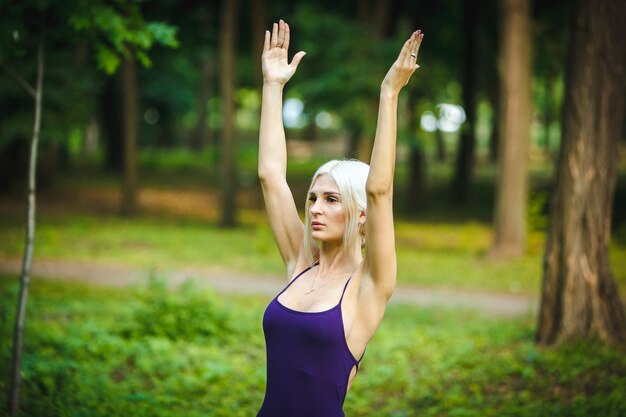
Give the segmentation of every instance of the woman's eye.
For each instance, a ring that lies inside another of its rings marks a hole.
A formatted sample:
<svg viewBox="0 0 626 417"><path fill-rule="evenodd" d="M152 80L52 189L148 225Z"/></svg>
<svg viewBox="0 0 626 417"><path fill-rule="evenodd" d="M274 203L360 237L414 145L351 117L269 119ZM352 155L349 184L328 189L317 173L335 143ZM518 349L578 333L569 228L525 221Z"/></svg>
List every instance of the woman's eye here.
<svg viewBox="0 0 626 417"><path fill-rule="evenodd" d="M316 201L316 197L314 196L309 196L309 199L307 200L314 202Z"/></svg>
<svg viewBox="0 0 626 417"><path fill-rule="evenodd" d="M335 203L333 202L338 202L338 199L334 197L329 197L328 200L328 202Z"/></svg>

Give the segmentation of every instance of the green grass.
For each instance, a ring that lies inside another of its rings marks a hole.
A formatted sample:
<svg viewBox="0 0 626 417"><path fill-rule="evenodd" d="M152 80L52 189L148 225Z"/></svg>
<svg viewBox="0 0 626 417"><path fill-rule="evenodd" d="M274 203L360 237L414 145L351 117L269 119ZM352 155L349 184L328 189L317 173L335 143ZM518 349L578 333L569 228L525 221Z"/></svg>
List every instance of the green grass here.
<svg viewBox="0 0 626 417"><path fill-rule="evenodd" d="M238 298L224 297L188 285L168 293L159 282L135 290L88 287L80 285L33 280L28 308L23 368L22 416L208 416L254 416L262 401L265 377L265 362L261 318L267 299L255 297ZM626 355L593 341L549 350L538 349L533 342L534 317L500 319L466 311L424 309L392 304L377 335L370 344L358 375L345 403L346 416L530 416L592 416L615 417L626 415ZM11 328L17 291L17 280L0 276L0 391L6 392Z"/></svg>
<svg viewBox="0 0 626 417"><path fill-rule="evenodd" d="M138 268L166 270L189 267L222 269L237 272L283 275L283 266L263 213L251 213L243 226L233 230L223 229L208 222L147 216L129 219L111 215L40 215L37 229L35 255L40 259L74 260L94 263L126 265ZM409 222L400 220L396 224L399 283L456 289L496 291L518 293L538 293L542 274L541 265L544 235L539 231L530 234L527 254L522 258L504 262L494 262L486 257L491 240L491 228L481 223L439 224ZM7 215L0 219L0 258L20 258L23 248L23 230L19 217ZM626 289L626 246L615 243L612 247L613 270L621 289Z"/></svg>

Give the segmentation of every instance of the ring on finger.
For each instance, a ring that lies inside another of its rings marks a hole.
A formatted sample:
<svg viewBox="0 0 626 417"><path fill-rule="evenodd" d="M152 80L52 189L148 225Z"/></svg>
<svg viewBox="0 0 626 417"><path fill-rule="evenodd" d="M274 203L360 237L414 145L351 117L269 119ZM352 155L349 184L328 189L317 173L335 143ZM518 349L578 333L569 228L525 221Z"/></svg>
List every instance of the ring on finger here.
<svg viewBox="0 0 626 417"><path fill-rule="evenodd" d="M409 54L414 58L415 58L418 56L414 53Z"/></svg>

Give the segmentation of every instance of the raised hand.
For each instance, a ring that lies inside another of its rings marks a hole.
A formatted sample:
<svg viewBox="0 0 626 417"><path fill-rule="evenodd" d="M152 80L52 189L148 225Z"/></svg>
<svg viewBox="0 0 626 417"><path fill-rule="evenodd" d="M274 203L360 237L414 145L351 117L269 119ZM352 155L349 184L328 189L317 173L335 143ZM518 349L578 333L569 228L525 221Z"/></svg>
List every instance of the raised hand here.
<svg viewBox="0 0 626 417"><path fill-rule="evenodd" d="M419 66L417 63L417 57L424 34L420 30L416 30L404 44L398 57L389 70L384 79L381 88L388 89L394 93L398 93L408 82L411 76Z"/></svg>
<svg viewBox="0 0 626 417"><path fill-rule="evenodd" d="M305 54L302 50L293 57L292 63L288 63L288 50L290 38L290 34L289 25L281 19L278 24L273 24L272 32L266 31L263 52L261 57L263 78L265 83L277 83L283 85L292 77L295 72L300 61Z"/></svg>

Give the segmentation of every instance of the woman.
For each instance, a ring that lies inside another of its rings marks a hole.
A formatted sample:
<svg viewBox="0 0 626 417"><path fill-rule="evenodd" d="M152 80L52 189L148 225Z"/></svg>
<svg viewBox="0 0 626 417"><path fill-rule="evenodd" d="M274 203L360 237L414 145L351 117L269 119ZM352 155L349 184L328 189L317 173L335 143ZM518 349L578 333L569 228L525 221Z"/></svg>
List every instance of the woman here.
<svg viewBox="0 0 626 417"><path fill-rule="evenodd" d="M299 217L293 197L286 181L287 156L285 135L282 120L282 94L284 86L293 75L305 53L301 51L288 64L289 26L282 21L273 24L272 33L266 31L262 59L263 83L258 172L272 231L289 276L289 285L268 305L263 321L267 352L267 384L264 402L257 417L343 417L342 406L368 342L376 332L396 283L396 263L392 206L392 198L395 157L398 95L418 66L415 61L424 34L416 30L405 43L399 55L382 82L377 127L370 165L357 161L331 161L323 165L314 175L307 199L304 225Z"/></svg>

